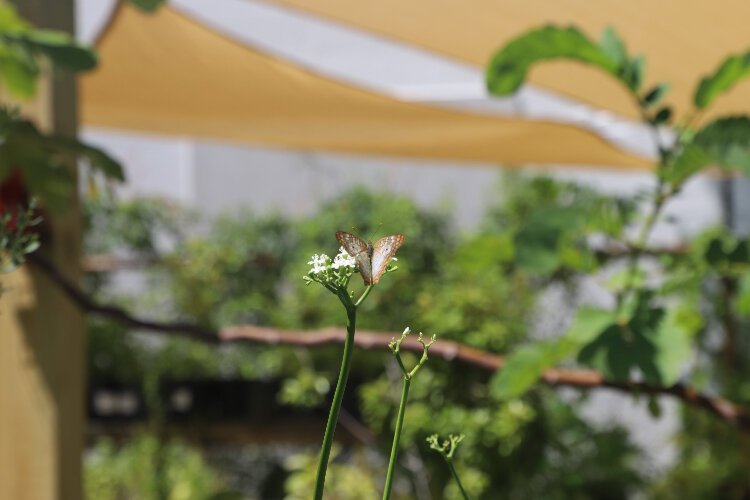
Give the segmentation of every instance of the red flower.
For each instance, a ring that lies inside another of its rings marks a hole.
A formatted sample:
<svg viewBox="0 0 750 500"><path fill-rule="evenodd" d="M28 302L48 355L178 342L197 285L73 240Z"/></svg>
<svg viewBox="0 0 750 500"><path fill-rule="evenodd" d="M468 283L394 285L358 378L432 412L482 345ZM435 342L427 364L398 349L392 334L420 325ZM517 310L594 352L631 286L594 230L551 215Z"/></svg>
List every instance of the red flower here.
<svg viewBox="0 0 750 500"><path fill-rule="evenodd" d="M30 197L23 183L23 176L20 170L15 169L0 184L0 216L10 212L11 216L10 221L5 225L10 229L16 229L18 220L19 211L29 206Z"/></svg>

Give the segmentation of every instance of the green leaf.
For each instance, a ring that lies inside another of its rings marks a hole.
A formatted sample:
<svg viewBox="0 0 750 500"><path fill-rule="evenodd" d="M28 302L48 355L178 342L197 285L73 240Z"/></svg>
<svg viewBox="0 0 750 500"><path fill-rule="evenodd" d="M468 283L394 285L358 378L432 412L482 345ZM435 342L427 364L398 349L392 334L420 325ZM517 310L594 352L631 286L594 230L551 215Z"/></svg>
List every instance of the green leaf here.
<svg viewBox="0 0 750 500"><path fill-rule="evenodd" d="M633 308L632 315L626 325L610 325L596 338L581 350L578 357L579 361L600 370L606 378L616 380L627 380L636 371L640 372L647 382L664 386L671 386L677 381L682 369L692 353L692 341L695 333L702 325L702 320L692 307L672 307L668 310L650 305L650 293L646 292L638 296Z"/></svg>
<svg viewBox="0 0 750 500"><path fill-rule="evenodd" d="M61 136L50 136L47 141L48 145L56 149L58 153L70 156L72 158L76 158L88 161L90 167L103 173L107 177L119 181L125 181L124 171L119 163L102 150L85 144L73 139Z"/></svg>
<svg viewBox="0 0 750 500"><path fill-rule="evenodd" d="M750 173L750 118L746 116L738 116L718 119L708 125L696 134L693 143L708 153L714 164L727 168L738 168L746 173Z"/></svg>
<svg viewBox="0 0 750 500"><path fill-rule="evenodd" d="M594 43L574 27L546 26L529 32L516 38L494 55L487 69L486 76L487 87L492 94L503 96L514 93L523 84L531 65L544 60L565 59L577 61L593 65L615 76L619 76L620 62L612 57L600 46Z"/></svg>
<svg viewBox="0 0 750 500"><path fill-rule="evenodd" d="M123 171L118 163L102 151L67 137L42 134L31 122L23 120L6 109L0 107L0 154L0 174L5 175L13 169L20 169L32 194L39 196L46 206L54 210L63 209L71 199L75 191L75 182L67 169L77 160L87 160L92 168L99 170L109 177L123 181Z"/></svg>
<svg viewBox="0 0 750 500"><path fill-rule="evenodd" d="M746 116L718 118L696 133L692 141L681 150L668 171L668 179L683 180L689 176L709 166L719 166L729 169L738 169L746 174L750 174L750 118Z"/></svg>
<svg viewBox="0 0 750 500"><path fill-rule="evenodd" d="M750 263L750 247L747 240L741 240L737 241L735 246L732 250L727 253L727 258L730 263L737 264L746 264Z"/></svg>
<svg viewBox="0 0 750 500"><path fill-rule="evenodd" d="M580 346L590 341L597 336L613 322L613 314L609 311L587 307L582 307L577 312L576 316L567 333L561 338L548 342L540 342L522 347L509 356L503 369L493 379L491 383L491 390L494 396L500 399L506 399L519 397L537 382L545 370L557 364L578 350Z"/></svg>
<svg viewBox="0 0 750 500"><path fill-rule="evenodd" d="M750 316L750 272L743 273L739 280L739 288L736 305L738 313L744 316Z"/></svg>
<svg viewBox="0 0 750 500"><path fill-rule="evenodd" d="M161 5L165 3L166 0L130 0L131 3L141 9L147 12L153 12L158 9Z"/></svg>
<svg viewBox="0 0 750 500"><path fill-rule="evenodd" d="M591 341L599 335L614 322L615 318L611 311L584 306L579 308L574 319L565 336L566 338L577 346L583 345Z"/></svg>
<svg viewBox="0 0 750 500"><path fill-rule="evenodd" d="M654 116L652 122L653 124L658 125L666 123L670 120L672 116L672 112L671 108L667 107L662 107Z"/></svg>
<svg viewBox="0 0 750 500"><path fill-rule="evenodd" d="M528 272L543 276L553 273L561 264L560 242L565 234L579 229L586 222L587 212L576 208L555 206L542 208L533 212L516 235L515 240L516 253L519 266Z"/></svg>
<svg viewBox="0 0 750 500"><path fill-rule="evenodd" d="M508 263L514 258L515 254L513 241L509 234L485 234L472 239L466 243L457 248L455 258L455 264L463 271L470 274L485 273L489 270L496 269L499 264Z"/></svg>
<svg viewBox="0 0 750 500"><path fill-rule="evenodd" d="M55 65L75 71L87 71L96 67L98 62L96 53L90 48L77 44L74 39L64 32L43 30L29 32L23 39L23 40L30 44L32 48L41 52L47 56Z"/></svg>
<svg viewBox="0 0 750 500"><path fill-rule="evenodd" d="M665 180L676 185L680 184L693 175L710 165L712 161L712 157L710 153L699 146L691 143L683 147L677 157L660 172Z"/></svg>
<svg viewBox="0 0 750 500"><path fill-rule="evenodd" d="M510 399L520 396L536 383L544 371L558 361L559 357L558 351L560 346L560 341L554 342L539 342L521 347L514 352L507 360L501 371L491 380L490 390L494 397L501 399Z"/></svg>
<svg viewBox="0 0 750 500"><path fill-rule="evenodd" d="M648 108L657 104L661 101L669 90L669 86L665 82L657 85L645 94L642 100L643 105Z"/></svg>
<svg viewBox="0 0 750 500"><path fill-rule="evenodd" d="M0 42L0 84L7 88L11 95L22 98L28 98L33 96L36 90L36 81L39 74L39 68L32 58L17 47L10 47Z"/></svg>
<svg viewBox="0 0 750 500"><path fill-rule="evenodd" d="M700 315L694 308L684 306L670 308L656 330L653 333L653 342L656 349L655 362L659 375L658 382L666 386L671 386L677 382L686 363L692 357L692 344L695 334L704 324Z"/></svg>
<svg viewBox="0 0 750 500"><path fill-rule="evenodd" d="M709 265L714 266L718 265L726 260L726 254L724 250L724 243L722 239L718 237L711 240L706 248L704 255L704 259Z"/></svg>
<svg viewBox="0 0 750 500"><path fill-rule="evenodd" d="M694 95L694 102L697 108L702 109L706 107L713 102L716 97L730 89L742 79L750 74L750 51L744 54L729 56L717 69L713 74L708 75L701 80Z"/></svg>
<svg viewBox="0 0 750 500"><path fill-rule="evenodd" d="M662 409L657 398L651 395L648 400L648 410L650 414L653 418L660 418L662 414Z"/></svg>
<svg viewBox="0 0 750 500"><path fill-rule="evenodd" d="M642 84L644 78L646 58L642 55L639 55L634 58L622 66L622 70L620 74L621 79L628 87L634 91L638 91Z"/></svg>
<svg viewBox="0 0 750 500"><path fill-rule="evenodd" d="M609 26L603 32L600 47L607 56L621 66L628 62L627 53L624 42L613 27Z"/></svg>
<svg viewBox="0 0 750 500"><path fill-rule="evenodd" d="M18 15L14 6L7 3L0 3L0 32L4 33L21 31L30 29L28 24Z"/></svg>

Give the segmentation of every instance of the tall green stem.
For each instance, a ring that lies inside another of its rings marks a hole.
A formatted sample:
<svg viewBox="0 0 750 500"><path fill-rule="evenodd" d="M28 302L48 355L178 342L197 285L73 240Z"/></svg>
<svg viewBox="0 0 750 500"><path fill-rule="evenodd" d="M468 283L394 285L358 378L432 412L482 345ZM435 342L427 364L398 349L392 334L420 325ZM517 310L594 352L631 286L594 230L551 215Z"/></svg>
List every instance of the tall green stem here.
<svg viewBox="0 0 750 500"><path fill-rule="evenodd" d="M465 490L455 469L452 459L446 459L446 461L453 477L457 484L465 500L469 500L469 497Z"/></svg>
<svg viewBox="0 0 750 500"><path fill-rule="evenodd" d="M317 470L314 493L314 500L322 500L323 496L326 473L335 430L338 420L343 397L349 374L354 344L354 339L356 324L356 307L349 300L349 303L344 302L344 298L340 296L347 310L347 334L344 346L340 371L326 427L322 446Z"/></svg>
<svg viewBox="0 0 750 500"><path fill-rule="evenodd" d="M387 473L384 492L383 496L383 500L388 500L391 495L393 476L398 453L399 445L405 414L407 402L411 379L407 374L403 379L402 395L401 396L392 446Z"/></svg>

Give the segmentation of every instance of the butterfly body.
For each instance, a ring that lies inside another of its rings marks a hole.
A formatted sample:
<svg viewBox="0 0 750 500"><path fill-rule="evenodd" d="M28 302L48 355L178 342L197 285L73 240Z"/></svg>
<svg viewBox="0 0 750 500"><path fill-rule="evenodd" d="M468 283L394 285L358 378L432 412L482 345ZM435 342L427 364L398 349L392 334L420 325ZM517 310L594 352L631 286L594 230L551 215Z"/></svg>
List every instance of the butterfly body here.
<svg viewBox="0 0 750 500"><path fill-rule="evenodd" d="M399 233L381 238L374 243L365 240L346 232L340 231L336 233L336 237L342 246L356 261L366 286L377 284L387 268L388 263L393 257L398 248L403 244L404 239L404 235Z"/></svg>

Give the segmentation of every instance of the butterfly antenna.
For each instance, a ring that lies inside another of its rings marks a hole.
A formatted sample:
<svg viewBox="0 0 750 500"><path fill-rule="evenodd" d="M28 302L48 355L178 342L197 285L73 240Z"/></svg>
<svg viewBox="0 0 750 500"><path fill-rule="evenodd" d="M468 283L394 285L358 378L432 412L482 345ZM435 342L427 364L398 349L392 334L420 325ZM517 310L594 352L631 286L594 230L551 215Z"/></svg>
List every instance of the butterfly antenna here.
<svg viewBox="0 0 750 500"><path fill-rule="evenodd" d="M376 223L376 226L371 232L368 236L368 241L372 241L374 240L374 236L381 233L381 229L383 225L383 221Z"/></svg>

